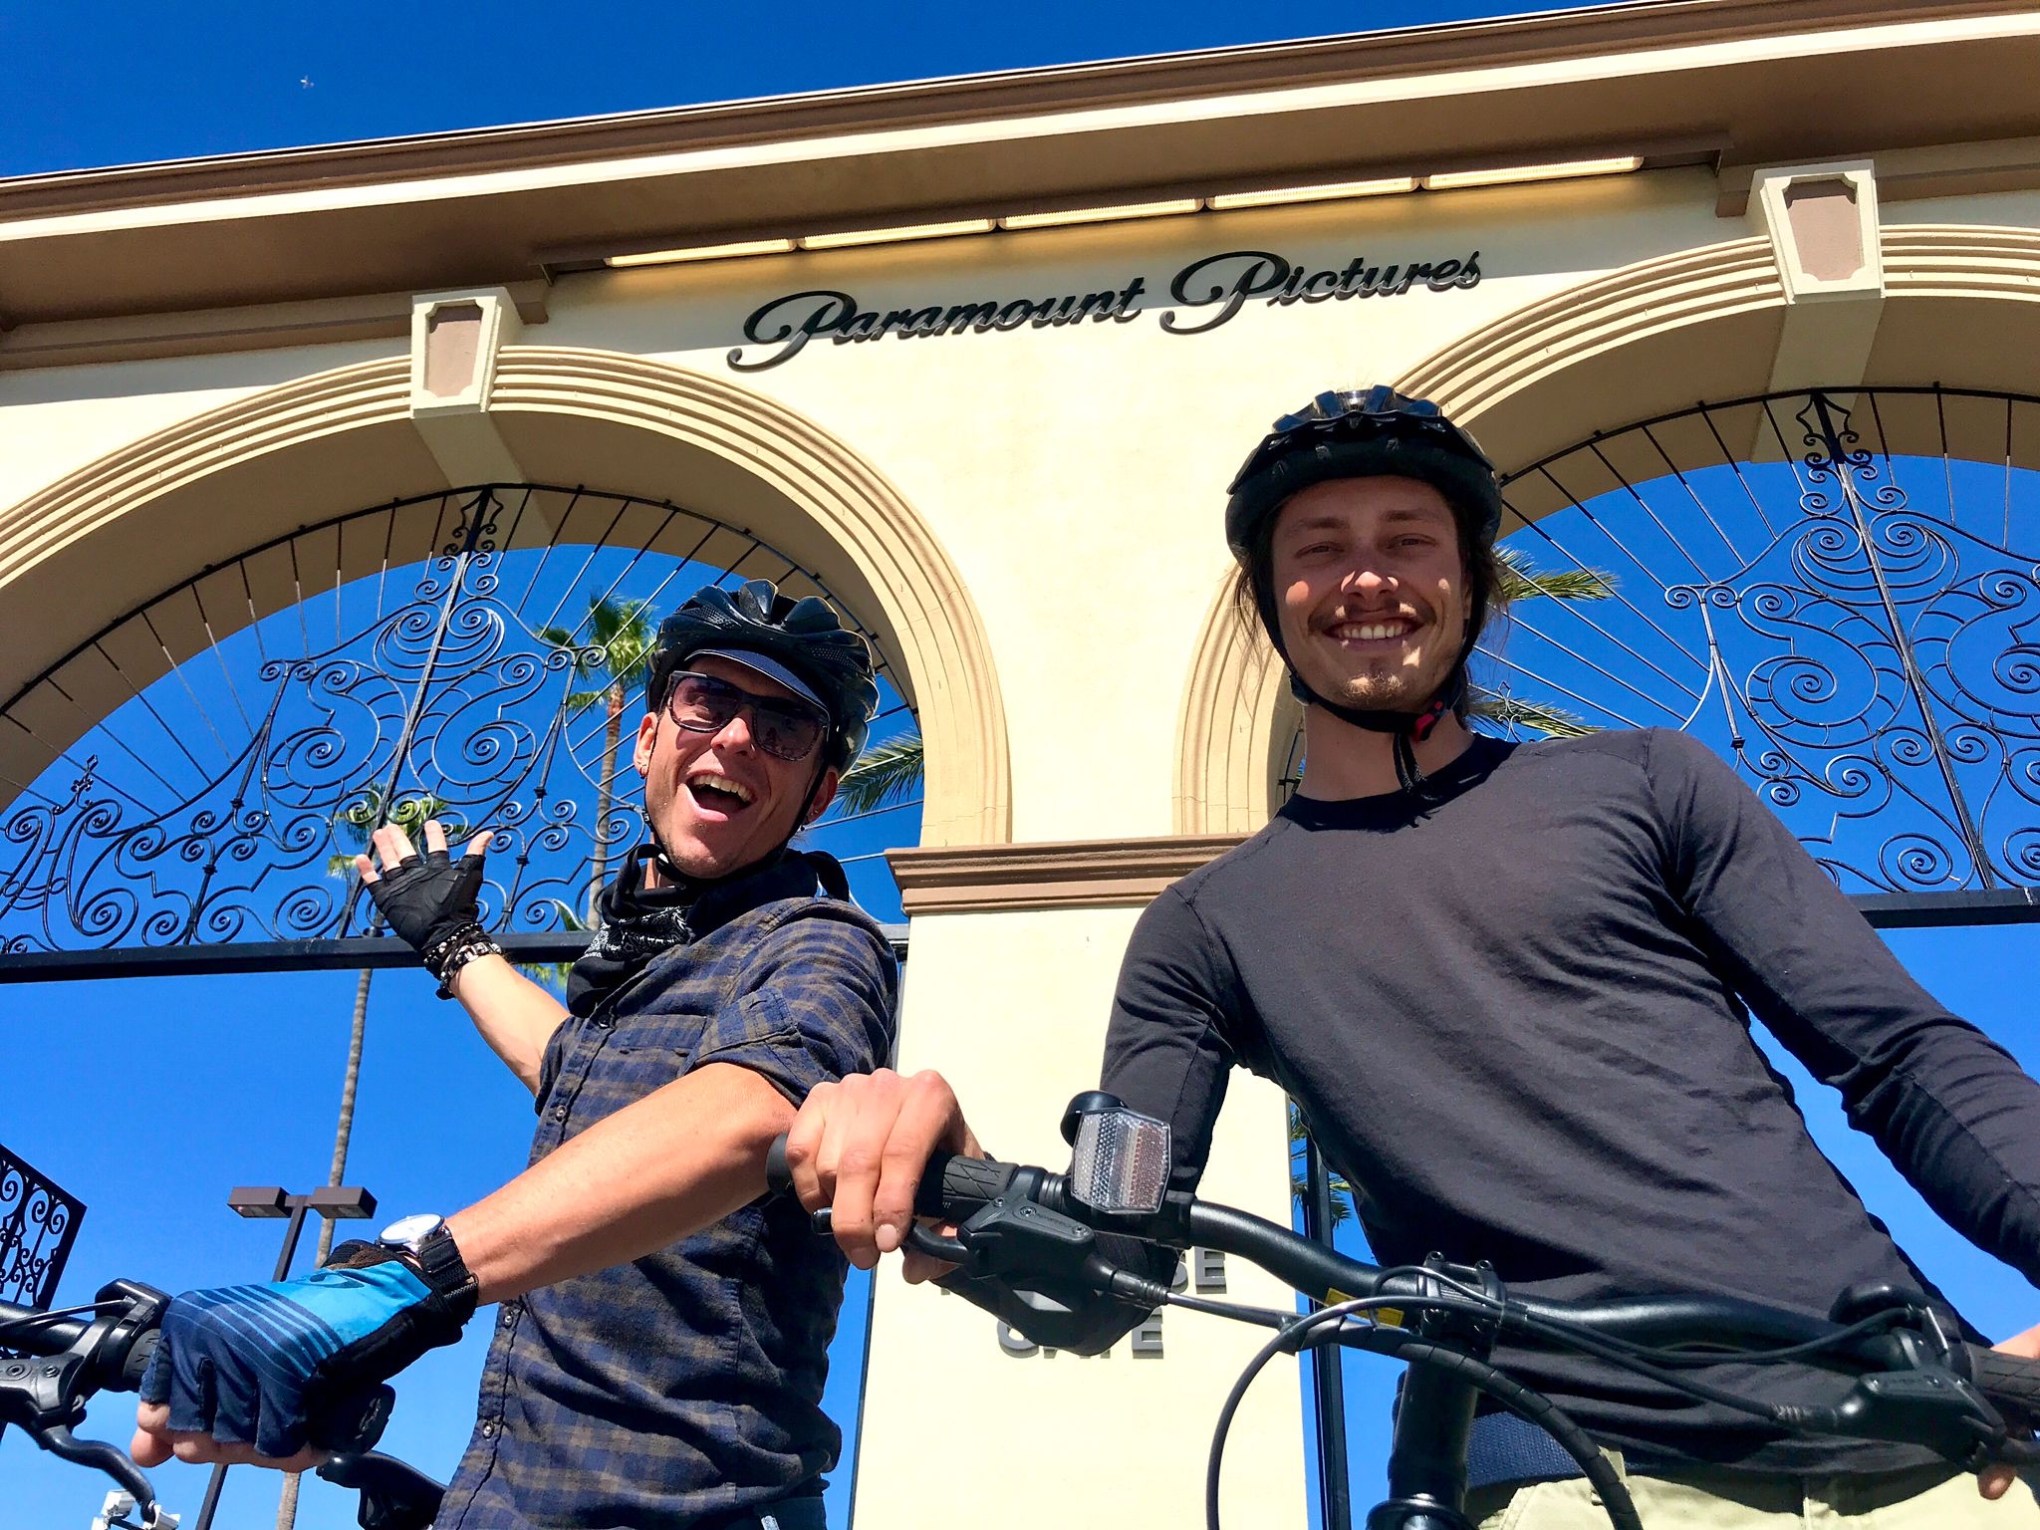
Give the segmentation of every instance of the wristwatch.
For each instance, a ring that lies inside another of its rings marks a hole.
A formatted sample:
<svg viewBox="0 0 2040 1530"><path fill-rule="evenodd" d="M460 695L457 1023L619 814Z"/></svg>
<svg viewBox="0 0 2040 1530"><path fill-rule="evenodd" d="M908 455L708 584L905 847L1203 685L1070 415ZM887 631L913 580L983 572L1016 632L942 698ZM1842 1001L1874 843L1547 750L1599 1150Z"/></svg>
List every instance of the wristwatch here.
<svg viewBox="0 0 2040 1530"><path fill-rule="evenodd" d="M437 1214L421 1213L403 1217L384 1228L375 1241L384 1249L405 1254L426 1283L453 1305L463 1320L472 1313L477 1303L478 1281L465 1264L445 1219Z"/></svg>

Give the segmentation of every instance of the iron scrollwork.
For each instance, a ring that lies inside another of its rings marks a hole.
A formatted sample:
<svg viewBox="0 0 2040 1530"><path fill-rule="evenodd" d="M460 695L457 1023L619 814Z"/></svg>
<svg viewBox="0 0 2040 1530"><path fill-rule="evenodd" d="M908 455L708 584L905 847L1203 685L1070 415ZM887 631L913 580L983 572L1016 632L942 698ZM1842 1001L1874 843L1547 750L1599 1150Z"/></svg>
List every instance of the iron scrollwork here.
<svg viewBox="0 0 2040 1530"><path fill-rule="evenodd" d="M39 1309L49 1306L82 1222L86 1206L0 1144L0 1300Z"/></svg>
<svg viewBox="0 0 2040 1530"><path fill-rule="evenodd" d="M586 631L549 625L561 609L622 587L664 595L692 556L659 557L638 549L572 547L560 556L571 578L551 563L559 542L503 546L511 510L502 491L483 490L464 502L450 536L436 537L424 562L377 574L380 588L403 587L401 601L341 627L353 606L337 594L316 615L340 631L289 656L263 647L288 610L250 627L219 652L220 696L206 696L189 677L160 702L143 697L179 748L137 763L116 752L123 738L111 722L95 730L6 811L0 834L0 960L7 954L323 939L371 933L366 903L349 863L377 824L436 816L465 830L491 830L483 916L498 931L573 930L586 922L591 888L644 833L640 806L618 781L618 717L642 691L629 677L607 681L608 655L589 646ZM702 581L776 554L747 538L738 557L695 573ZM171 762L205 765L193 781L175 775ZM682 539L696 549L720 527ZM293 633L316 630L300 611ZM761 571L783 579L784 560ZM585 689L591 671L607 688Z"/></svg>
<svg viewBox="0 0 2040 1530"><path fill-rule="evenodd" d="M1887 465L1863 445L1846 409L1816 393L1796 415L1804 451L1800 516L1754 558L1714 581L1670 586L1666 605L1703 613L1710 668L1734 747L1764 799L1802 827L1801 837L1844 886L1885 891L1979 890L2040 883L2040 637L2040 574L2033 560L1913 505Z"/></svg>

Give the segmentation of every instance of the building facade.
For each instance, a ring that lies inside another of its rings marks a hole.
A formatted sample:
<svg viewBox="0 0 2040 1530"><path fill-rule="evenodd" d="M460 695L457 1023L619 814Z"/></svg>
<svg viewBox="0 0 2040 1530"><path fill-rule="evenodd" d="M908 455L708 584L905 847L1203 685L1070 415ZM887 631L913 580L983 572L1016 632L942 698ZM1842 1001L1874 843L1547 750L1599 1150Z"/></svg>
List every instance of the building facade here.
<svg viewBox="0 0 2040 1530"><path fill-rule="evenodd" d="M0 182L0 794L15 803L113 710L245 626L309 598L297 555L319 538L326 581L369 579L391 554L328 528L360 510L479 485L552 487L504 538L532 549L591 540L573 491L679 507L776 550L870 626L926 739L920 838L891 858L913 940L900 1063L943 1068L1000 1155L1055 1162L1062 1102L1091 1082L1118 956L1147 897L1266 818L1282 791L1297 719L1274 667L1227 613L1222 487L1271 420L1324 389L1382 382L1437 400L1473 429L1511 482L1512 531L1628 486L1713 464L1784 462L1810 443L1767 438L1751 406L1609 449L1588 484L1533 469L1588 440L1697 406L1814 390L1844 406L1881 388L1946 390L1879 421L1882 452L2034 469L2040 446L2013 405L2040 391L2040 5L1976 1L1896 6L1828 0L1654 0L1572 13L414 139ZM875 1298L857 1488L860 1526L917 1522L946 1428L1016 1443L1031 1475L1069 1491L1072 1523L1196 1523L1209 1423L1256 1336L1188 1316L1093 1361L1032 1351L968 1305L886 1279ZM1225 1486L1239 1523L1301 1524L1306 1472L1294 1381L1267 1380L1241 1414ZM1242 1079L1229 1099L1206 1188L1217 1198L1287 1219L1284 1103L1272 1086ZM231 565L243 583L201 619L133 621ZM1031 1526L1043 1507L1015 1496L977 1504L974 1524ZM1284 1304L1288 1294L1235 1263L1227 1294Z"/></svg>

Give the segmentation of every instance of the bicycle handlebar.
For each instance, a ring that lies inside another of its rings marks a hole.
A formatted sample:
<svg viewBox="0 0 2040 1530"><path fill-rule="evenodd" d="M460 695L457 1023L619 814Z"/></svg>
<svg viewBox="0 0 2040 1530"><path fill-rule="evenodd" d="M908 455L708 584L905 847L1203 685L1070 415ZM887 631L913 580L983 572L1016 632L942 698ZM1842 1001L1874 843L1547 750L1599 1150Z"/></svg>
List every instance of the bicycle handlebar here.
<svg viewBox="0 0 2040 1530"><path fill-rule="evenodd" d="M958 1226L954 1238L914 1225L910 1243L1007 1294L1047 1296L1056 1320L1072 1317L1072 1290L1150 1307L1183 1305L1276 1327L1279 1334L1248 1369L1221 1419L1218 1444L1246 1382L1273 1353L1332 1342L1388 1352L1424 1368L1445 1367L1462 1386L1485 1391L1552 1430L1593 1480L1617 1525L1635 1526L1634 1509L1587 1438L1548 1402L1486 1364L1487 1348L1501 1334L1523 1345L1589 1352L1791 1432L1886 1440L1924 1446L1963 1466L2040 1463L2040 1447L2023 1438L2040 1418L2040 1364L1961 1341L1918 1294L1880 1285L1842 1292L1827 1320L1736 1298L1670 1294L1575 1304L1510 1296L1487 1267L1454 1268L1434 1254L1423 1266L1384 1271L1250 1213L1170 1191L1151 1212L1099 1211L1083 1204L1065 1177L1042 1169L937 1154L916 1190L916 1213ZM1199 1246L1245 1258L1331 1309L1302 1317L1183 1297L1106 1259L1094 1243L1099 1232L1178 1249ZM1741 1397L1684 1377L1688 1368L1727 1361L1791 1360L1853 1376L1856 1385L1837 1407L1805 1407ZM782 1137L768 1157L768 1185L791 1188ZM1217 1448L1206 1500L1215 1526ZM1001 1316L1026 1332L1029 1316L1002 1307ZM826 1209L814 1215L817 1231L830 1231ZM1028 1335L1061 1347L1069 1340Z"/></svg>
<svg viewBox="0 0 2040 1530"><path fill-rule="evenodd" d="M159 1505L148 1478L125 1453L104 1442L77 1439L70 1431L83 1420L87 1398L100 1391L137 1392L160 1341L159 1325L170 1300L166 1294L137 1282L116 1281L100 1289L89 1315L51 1314L0 1301L0 1349L13 1349L26 1358L0 1358L0 1424L17 1423L45 1450L112 1476L133 1499L146 1527L158 1523ZM387 1530L424 1530L436 1513L444 1487L414 1468L373 1450L387 1422L396 1394L386 1385L344 1401L311 1422L308 1436L315 1447L330 1452L316 1473L362 1495L361 1522Z"/></svg>

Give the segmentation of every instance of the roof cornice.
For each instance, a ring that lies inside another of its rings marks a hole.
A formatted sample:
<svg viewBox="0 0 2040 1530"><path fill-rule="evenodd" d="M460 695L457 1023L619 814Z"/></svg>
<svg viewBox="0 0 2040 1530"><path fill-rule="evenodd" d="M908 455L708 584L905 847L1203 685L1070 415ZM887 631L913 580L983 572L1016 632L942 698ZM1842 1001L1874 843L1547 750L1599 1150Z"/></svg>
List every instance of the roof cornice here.
<svg viewBox="0 0 2040 1530"><path fill-rule="evenodd" d="M2035 0L1937 0L1901 5L1881 0L1627 0L1615 4L1351 34L344 143L0 178L0 220L176 201L579 164L701 149L1166 103L1333 83L1352 83L1792 35L2035 14Z"/></svg>
<svg viewBox="0 0 2040 1530"><path fill-rule="evenodd" d="M0 329L39 326L50 345L0 337L0 362L123 354L127 338L52 327L530 281L606 254L1253 188L1610 154L1747 165L2025 139L2040 133L2040 0L1632 0L1575 11L529 125L0 180ZM227 336L218 347L253 345L265 328L210 321L183 329Z"/></svg>

